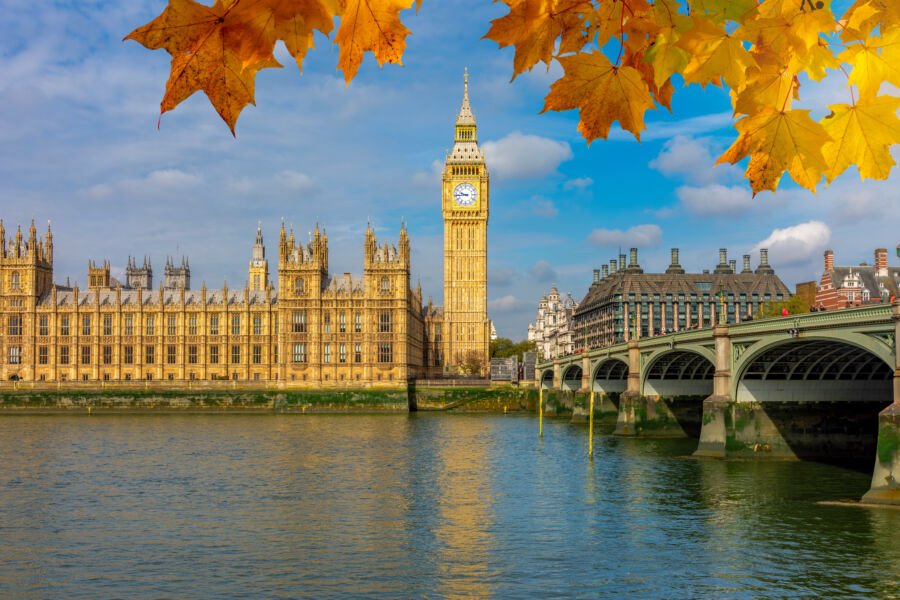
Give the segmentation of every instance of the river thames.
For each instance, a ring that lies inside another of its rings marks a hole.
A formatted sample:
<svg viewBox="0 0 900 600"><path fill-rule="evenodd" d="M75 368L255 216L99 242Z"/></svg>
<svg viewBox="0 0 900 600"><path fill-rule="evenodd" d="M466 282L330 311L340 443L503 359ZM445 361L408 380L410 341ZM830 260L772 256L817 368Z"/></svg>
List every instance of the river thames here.
<svg viewBox="0 0 900 600"><path fill-rule="evenodd" d="M420 414L378 415L223 415L21 416L0 418L0 598L634 598L888 598L900 596L900 510L820 505L816 502L861 495L868 489L870 474L820 464L797 462L731 462L687 459L697 441L612 438L609 426L597 428L593 462L587 459L587 427L549 419L541 441L532 415Z"/></svg>

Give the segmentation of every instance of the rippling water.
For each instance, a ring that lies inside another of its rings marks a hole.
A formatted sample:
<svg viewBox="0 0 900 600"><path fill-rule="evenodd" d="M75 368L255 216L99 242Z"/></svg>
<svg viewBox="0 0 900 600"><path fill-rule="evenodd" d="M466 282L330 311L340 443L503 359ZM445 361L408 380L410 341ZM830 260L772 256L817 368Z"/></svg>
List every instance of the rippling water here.
<svg viewBox="0 0 900 600"><path fill-rule="evenodd" d="M0 598L537 598L560 597L673 598L900 597L900 512L817 505L815 501L861 495L868 487L869 475L818 464L699 461L677 458L693 451L696 441L621 439L597 432L593 463L587 460L587 429L560 421L545 422L543 441L537 440L536 419L526 416L415 414L407 415L209 415L8 417L0 419Z"/></svg>

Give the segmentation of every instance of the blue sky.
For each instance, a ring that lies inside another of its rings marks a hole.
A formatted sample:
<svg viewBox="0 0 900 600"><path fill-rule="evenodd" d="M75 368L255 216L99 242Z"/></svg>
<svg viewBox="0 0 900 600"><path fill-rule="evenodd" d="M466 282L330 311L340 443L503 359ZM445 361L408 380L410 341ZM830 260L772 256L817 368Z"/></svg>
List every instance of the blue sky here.
<svg viewBox="0 0 900 600"><path fill-rule="evenodd" d="M861 182L853 169L815 196L783 178L778 194L762 193L753 199L739 167L711 165L735 136L727 94L718 88L678 87L672 113L649 111L641 144L614 125L609 140L586 144L578 132L576 112L539 114L550 83L562 74L558 65L539 67L510 83L513 52L481 38L505 7L485 0L426 1L418 14L407 10L402 17L412 32L402 66L379 68L370 54L348 89L336 67L337 51L323 35L307 56L302 77L283 47L276 54L286 68L265 70L257 75L256 102L240 115L235 139L200 92L157 122L170 56L120 39L164 9L163 0L121 2L0 0L0 212L8 233L34 216L41 230L53 219L56 280L86 283L87 260L111 260L115 274L123 269L128 255L151 255L158 279L168 253L189 255L195 285L242 287L258 218L262 223L272 270L277 258L277 236L282 216L302 237L319 222L327 228L333 272L361 272L365 220L370 216L380 241L396 239L402 217L409 222L414 280L440 305L442 293L439 167L452 140L454 118L461 100L463 68L469 68L471 100L492 178L489 235L489 313L501 335L521 339L541 296L554 283L580 301L596 269L623 249L637 245L644 270L664 270L671 246L681 248L681 263L690 271L715 267L718 247L728 247L730 259L751 252L756 267L759 246L770 248L770 261L789 286L819 277L824 249L834 248L838 265L871 262L875 247L894 248L898 237L898 182ZM800 105L823 115L825 104L850 101L840 72L822 84L803 82Z"/></svg>

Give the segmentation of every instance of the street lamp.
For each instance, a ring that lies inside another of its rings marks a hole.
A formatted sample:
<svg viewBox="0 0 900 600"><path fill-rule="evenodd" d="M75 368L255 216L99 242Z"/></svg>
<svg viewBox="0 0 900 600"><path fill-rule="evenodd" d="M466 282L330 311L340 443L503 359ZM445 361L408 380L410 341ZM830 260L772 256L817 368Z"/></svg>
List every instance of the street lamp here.
<svg viewBox="0 0 900 600"><path fill-rule="evenodd" d="M724 285L720 283L719 288L718 294L720 301L720 318L719 323L724 325L727 321L726 316L725 295Z"/></svg>

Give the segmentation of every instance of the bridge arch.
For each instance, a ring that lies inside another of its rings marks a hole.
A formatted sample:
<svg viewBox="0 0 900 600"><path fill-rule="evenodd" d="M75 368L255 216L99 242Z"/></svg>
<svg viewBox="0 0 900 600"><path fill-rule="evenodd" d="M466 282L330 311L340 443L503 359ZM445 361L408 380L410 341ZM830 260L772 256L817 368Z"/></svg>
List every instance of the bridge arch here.
<svg viewBox="0 0 900 600"><path fill-rule="evenodd" d="M544 370L541 375L540 382L540 386L542 389L549 390L553 389L554 370L551 368Z"/></svg>
<svg viewBox="0 0 900 600"><path fill-rule="evenodd" d="M878 414L893 402L893 355L886 343L865 334L845 331L839 334L834 332L818 332L798 338L769 336L741 352L732 371L732 397L738 405L745 404L747 415L754 415L752 423L740 430L735 422L735 437L749 443L761 435L770 441L773 453L839 464L868 472L875 457L878 435Z"/></svg>
<svg viewBox="0 0 900 600"><path fill-rule="evenodd" d="M893 357L886 344L864 334L846 333L839 335L823 332L798 339L771 336L758 342L740 354L732 374L732 398L738 402L769 401L837 401L893 399Z"/></svg>
<svg viewBox="0 0 900 600"><path fill-rule="evenodd" d="M687 349L673 348L655 352L647 358L645 368L643 369L641 390L643 395L667 397L680 396L710 396L713 392L713 376L715 372L714 358L712 352L695 348Z"/></svg>
<svg viewBox="0 0 900 600"><path fill-rule="evenodd" d="M577 391L581 388L582 372L581 366L576 364L571 364L564 369L561 379L561 390Z"/></svg>
<svg viewBox="0 0 900 600"><path fill-rule="evenodd" d="M624 392L627 388L627 383L629 372L629 368L627 362L619 358L605 358L598 362L594 367L591 380L592 390L596 392L609 393L619 393Z"/></svg>

